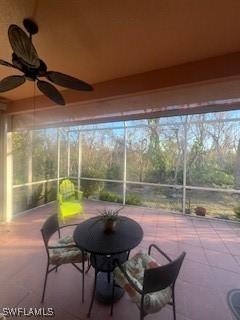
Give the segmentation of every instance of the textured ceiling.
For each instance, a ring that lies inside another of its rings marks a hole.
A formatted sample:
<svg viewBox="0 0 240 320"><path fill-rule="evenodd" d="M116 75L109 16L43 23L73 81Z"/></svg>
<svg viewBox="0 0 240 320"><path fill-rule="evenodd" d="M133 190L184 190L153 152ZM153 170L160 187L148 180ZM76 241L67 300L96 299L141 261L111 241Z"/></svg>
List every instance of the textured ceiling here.
<svg viewBox="0 0 240 320"><path fill-rule="evenodd" d="M239 17L240 7L240 0L160 0L130 0L126 1L112 0L94 0L88 1L74 0L0 0L0 58L10 60L11 50L8 42L7 31L9 24L13 23L21 25L23 18L32 16L39 25L39 33L33 39L35 45L41 58L47 62L49 69L61 71L78 77L93 84L104 81L147 71L233 52L240 51L240 21ZM1 97L14 100L33 96L33 84L28 82L21 87L1 95ZM0 65L0 78L16 72Z"/></svg>

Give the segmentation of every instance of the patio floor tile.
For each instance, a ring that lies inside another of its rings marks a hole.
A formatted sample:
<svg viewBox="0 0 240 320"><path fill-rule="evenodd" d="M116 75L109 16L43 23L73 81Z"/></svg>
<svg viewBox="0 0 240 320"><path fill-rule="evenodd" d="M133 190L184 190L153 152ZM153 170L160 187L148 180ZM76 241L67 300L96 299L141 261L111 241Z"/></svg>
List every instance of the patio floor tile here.
<svg viewBox="0 0 240 320"><path fill-rule="evenodd" d="M231 320L232 316L227 306L226 299L227 292L234 288L240 288L240 254L239 227L222 221L214 221L167 213L157 209L126 206L121 213L138 221L144 229L144 238L140 245L131 252L131 256L140 249L147 250L150 243L155 243L171 257L175 258L184 250L187 254L176 285L176 296L177 320ZM41 237L40 230L41 226L48 215L56 211L56 206L49 205L44 207L38 208L27 214L17 217L12 223L0 225L0 269L0 296L1 306L15 307L42 307L40 302L46 261L46 254ZM70 265L59 267L58 272L49 275L44 306L54 308L55 314L54 319L83 320L87 319L87 313L90 301L93 283L93 269L86 275L85 292L85 303L81 304L81 274ZM114 314L112 319L109 314L111 307L94 302L91 320L126 319L138 319L139 311L126 295L114 305ZM98 214L98 209L108 207L116 207L116 205L97 201L86 201L85 205L86 217ZM159 313L147 316L149 320L173 320L172 308L168 305ZM167 261L160 258L157 253L153 251L153 256L163 264ZM74 228L68 229L63 234L71 233Z"/></svg>
<svg viewBox="0 0 240 320"><path fill-rule="evenodd" d="M207 258L208 261L211 266L227 270L235 272L240 273L240 267L237 262L235 258L230 254L209 250L205 250L205 251Z"/></svg>

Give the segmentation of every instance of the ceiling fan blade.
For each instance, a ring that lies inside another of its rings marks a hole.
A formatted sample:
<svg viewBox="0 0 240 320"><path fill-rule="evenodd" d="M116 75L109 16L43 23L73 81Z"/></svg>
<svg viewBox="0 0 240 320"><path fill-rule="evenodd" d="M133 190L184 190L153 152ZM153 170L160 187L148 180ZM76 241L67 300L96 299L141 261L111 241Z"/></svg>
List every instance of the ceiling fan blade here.
<svg viewBox="0 0 240 320"><path fill-rule="evenodd" d="M8 33L9 40L13 50L17 57L21 59L32 68L38 68L40 64L36 49L35 48L32 43L32 42L25 32L19 27L18 26L13 24L9 26Z"/></svg>
<svg viewBox="0 0 240 320"><path fill-rule="evenodd" d="M17 69L14 65L4 60L0 59L0 65L1 65L14 68Z"/></svg>
<svg viewBox="0 0 240 320"><path fill-rule="evenodd" d="M45 77L46 75L47 79L55 83L56 84L66 88L77 90L88 91L92 91L93 89L93 87L87 83L83 81L68 75L59 72L51 71L47 71Z"/></svg>
<svg viewBox="0 0 240 320"><path fill-rule="evenodd" d="M5 78L3 78L0 82L0 92L3 92L8 91L17 87L21 85L25 82L25 76L15 75L11 76L9 76Z"/></svg>
<svg viewBox="0 0 240 320"><path fill-rule="evenodd" d="M57 104L61 105L65 105L65 103L64 99L60 93L53 85L48 82L40 80L38 80L37 83L37 85L40 91L49 98Z"/></svg>

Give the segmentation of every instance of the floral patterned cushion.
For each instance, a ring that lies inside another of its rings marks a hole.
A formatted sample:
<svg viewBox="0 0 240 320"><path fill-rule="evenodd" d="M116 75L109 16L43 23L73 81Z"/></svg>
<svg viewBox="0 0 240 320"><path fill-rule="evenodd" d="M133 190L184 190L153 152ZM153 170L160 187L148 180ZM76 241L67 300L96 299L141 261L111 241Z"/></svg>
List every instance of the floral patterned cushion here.
<svg viewBox="0 0 240 320"><path fill-rule="evenodd" d="M74 246L75 244L74 240L73 240L72 236L66 236L64 237L59 239L53 246L61 246L64 248L55 248L49 249L50 263L54 265L59 265L69 263L79 263L83 261L82 253L77 247L67 247L71 245ZM84 255L84 260L86 260L88 255ZM66 246L66 247L65 249L64 246Z"/></svg>
<svg viewBox="0 0 240 320"><path fill-rule="evenodd" d="M154 268L160 265L150 256L144 252L139 252L134 256L122 265L129 277L138 288L142 291L142 287L144 275L144 269ZM144 311L147 313L153 313L157 312L164 306L171 301L172 297L172 291L170 287L168 287L160 291L144 295ZM115 268L114 273L115 279L118 285L125 289L133 302L135 302L140 309L141 301L141 296L130 284L119 268Z"/></svg>
<svg viewBox="0 0 240 320"><path fill-rule="evenodd" d="M73 239L73 236L68 235L66 236L65 236L59 239L56 244L57 246L60 245L75 245L75 243Z"/></svg>

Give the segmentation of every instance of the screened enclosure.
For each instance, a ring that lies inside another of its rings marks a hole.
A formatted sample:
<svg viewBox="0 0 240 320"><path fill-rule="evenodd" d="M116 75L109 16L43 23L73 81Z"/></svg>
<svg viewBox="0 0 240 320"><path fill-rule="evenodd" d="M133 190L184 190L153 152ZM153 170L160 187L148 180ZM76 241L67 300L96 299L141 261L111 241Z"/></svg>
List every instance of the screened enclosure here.
<svg viewBox="0 0 240 320"><path fill-rule="evenodd" d="M175 212L194 213L197 207L205 207L208 216L230 219L235 219L236 213L240 207L240 111L229 111L229 112L154 119L139 120L60 128L12 132L13 167L13 208L14 214L46 203L56 199L59 180L69 177L83 192L85 198L131 205L152 207Z"/></svg>

